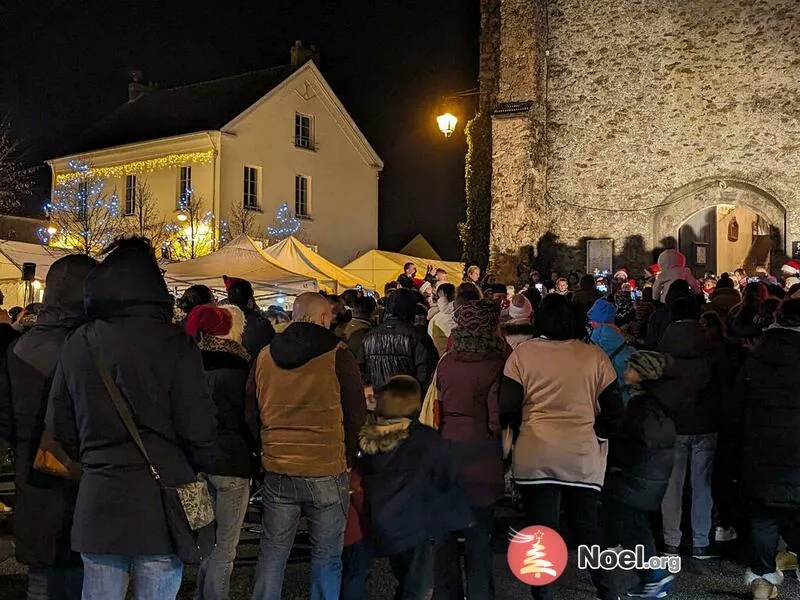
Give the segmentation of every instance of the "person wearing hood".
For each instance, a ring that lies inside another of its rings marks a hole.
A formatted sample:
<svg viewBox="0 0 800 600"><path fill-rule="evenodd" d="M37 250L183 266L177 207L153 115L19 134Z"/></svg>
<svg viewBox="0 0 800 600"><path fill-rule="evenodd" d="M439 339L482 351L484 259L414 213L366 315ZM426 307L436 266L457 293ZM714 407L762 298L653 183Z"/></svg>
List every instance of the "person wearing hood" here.
<svg viewBox="0 0 800 600"><path fill-rule="evenodd" d="M392 294L387 301L385 319L378 327L370 331L364 338L358 360L365 384L372 385L377 393L394 375L409 375L415 377L425 392L430 383L438 361L438 353L430 337L425 330L414 326L420 294L416 291L402 288Z"/></svg>
<svg viewBox="0 0 800 600"><path fill-rule="evenodd" d="M464 532L466 543L466 577L468 598L492 598L494 588L491 568L493 523L495 504L504 497L504 472L499 443L500 436L499 415L499 384L505 362L505 344L499 332L500 307L490 299L468 302L458 310L458 327L453 330L453 348L441 360L437 370L436 384L439 391L439 431L443 439L450 441L460 458L460 479L475 517L475 526ZM450 533L436 549L435 598L443 600L457 599L461 575L458 558L458 536Z"/></svg>
<svg viewBox="0 0 800 600"><path fill-rule="evenodd" d="M440 358L447 351L448 343L451 333L456 326L456 321L454 316L455 310L455 304L456 288L452 284L444 283L439 286L438 292L437 305L438 311L430 320L428 326L428 334L432 340Z"/></svg>
<svg viewBox="0 0 800 600"><path fill-rule="evenodd" d="M516 294L512 299L508 311L509 319L501 324L501 329L506 341L512 350L520 344L533 338L535 333L532 320L533 316L533 308L528 298L521 294Z"/></svg>
<svg viewBox="0 0 800 600"><path fill-rule="evenodd" d="M694 296L690 290L689 283L683 280L678 280L671 285L664 304L660 305L652 314L648 322L645 340L645 346L650 349L657 349L660 342L668 327L671 322L671 307L674 302L682 298L694 299Z"/></svg>
<svg viewBox="0 0 800 600"><path fill-rule="evenodd" d="M352 308L352 318L347 324L342 332L342 339L347 345L354 357L358 357L363 340L365 336L373 327L373 316L377 307L375 301L372 297L364 295L355 299Z"/></svg>
<svg viewBox="0 0 800 600"><path fill-rule="evenodd" d="M721 343L712 343L704 328L699 321L699 307L692 298L680 298L671 305L672 321L658 346L658 351L672 356L671 367L667 373L667 379L658 387L664 401L673 411L677 433L674 468L662 505L665 554L678 554L681 541L681 522L684 484L688 465L690 465L692 501L691 516L692 544L691 556L700 560L714 557L708 536L712 526L712 478L722 397L726 397L726 367L725 350Z"/></svg>
<svg viewBox="0 0 800 600"><path fill-rule="evenodd" d="M255 359L263 348L269 345L275 334L275 330L271 322L259 310L255 300L252 284L246 280L222 276L227 291L229 303L237 307L244 313L246 321L242 342L249 355Z"/></svg>
<svg viewBox="0 0 800 600"><path fill-rule="evenodd" d="M590 274L585 274L580 280L578 289L572 294L572 302L579 306L584 315L587 313L597 299L602 298L602 293L597 289L594 276Z"/></svg>
<svg viewBox="0 0 800 600"><path fill-rule="evenodd" d="M776 569L776 550L780 534L786 540L789 551L796 555L800 550L800 404L796 398L800 377L797 367L800 362L800 299L788 299L781 304L775 324L766 330L762 340L751 352L739 376L734 397L734 425L742 450L742 479L745 496L749 502L751 534L752 540L746 581L756 599L777 598L777 589L784 577Z"/></svg>
<svg viewBox="0 0 800 600"><path fill-rule="evenodd" d="M45 427L72 457L78 457L83 468L72 529L72 549L82 554L84 565L83 599L124 600L130 580L134 579L135 598L176 598L182 580L183 564L174 552L164 510L161 485L176 487L196 481L197 473L209 471L218 450L216 408L207 387L200 350L184 332L172 324L172 302L150 243L144 238L119 239L106 252L106 258L88 274L84 286L84 303L89 322L75 331L64 344L50 394ZM156 480L124 424L102 380L95 358L102 361L136 418L136 424L152 462L158 466L160 481Z"/></svg>
<svg viewBox="0 0 800 600"><path fill-rule="evenodd" d="M617 379L623 402L627 403L628 395L625 386L624 376L628 360L635 350L627 343L623 334L615 324L617 311L615 305L605 299L599 299L594 303L587 316L591 327L590 342L602 349L611 362L617 375Z"/></svg>
<svg viewBox="0 0 800 600"><path fill-rule="evenodd" d="M199 566L194 598L198 600L212 600L228 598L230 594L230 579L241 529L246 513L250 496L250 477L258 473L253 458L258 449L257 445L245 422L245 393L250 367L251 358L241 343L245 322L244 313L234 305L219 306L204 304L194 308L187 317L185 328L188 334L196 340L201 353L207 381L217 409L217 423L219 451L207 471L207 479L215 508L216 532L216 544L212 552Z"/></svg>
<svg viewBox="0 0 800 600"><path fill-rule="evenodd" d="M379 555L387 556L398 585L394 597L409 600L423 600L428 596L433 580L433 564L434 542L441 541L449 532L467 529L474 521L464 493L458 482L457 456L452 444L441 437L435 430L420 423L418 419L421 408L421 389L417 380L409 376L400 375L391 378L376 396L375 422L364 425L359 435L360 460L366 504L372 528L375 548Z"/></svg>
<svg viewBox="0 0 800 600"><path fill-rule="evenodd" d="M70 531L78 483L33 470L33 464L44 430L44 417L53 377L65 339L86 320L83 302L84 281L97 262L83 254L63 257L52 264L47 274L45 291L37 322L29 331L10 346L5 357L4 374L0 382L0 402L9 402L11 431L0 433L0 438L10 439L15 449L15 478L16 500L14 521L16 559L21 563L28 565L28 597L61 598L67 600L80 599L83 575L80 556L71 551ZM80 471L75 464L73 470L77 479Z"/></svg>
<svg viewBox="0 0 800 600"><path fill-rule="evenodd" d="M654 298L662 303L666 303L668 293L671 286L675 281L682 280L686 281L694 294L698 294L702 291L700 284L686 265L686 258L680 251L673 249L669 249L663 251L658 258L659 272L655 279L654 288Z"/></svg>
<svg viewBox="0 0 800 600"><path fill-rule="evenodd" d="M630 356L627 362L624 379L629 388L629 401L622 418L622 424L616 442L611 446L602 497L602 519L607 540L606 547L613 547L618 544L631 551L640 545L644 547L644 557L646 561L658 554L651 522L652 514L659 511L673 470L676 430L670 409L658 395L657 388L669 365L670 358L666 355L649 351L637 351ZM658 598L669 589L674 576L663 570L647 570L637 572L640 582L626 593L628 597Z"/></svg>
<svg viewBox="0 0 800 600"><path fill-rule="evenodd" d="M248 386L248 423L255 437L260 439L262 462L265 473L262 490L263 502L262 536L253 594L253 600L269 600L280 598L286 564L293 545L295 532L301 515L308 517L312 543L310 597L321 600L338 600L341 582L343 536L348 508L348 468L357 453L359 431L366 417L366 401L357 363L347 347L329 328L333 319L330 303L318 293L304 293L296 298L293 308L293 323L282 333L276 335L269 347L258 355Z"/></svg>

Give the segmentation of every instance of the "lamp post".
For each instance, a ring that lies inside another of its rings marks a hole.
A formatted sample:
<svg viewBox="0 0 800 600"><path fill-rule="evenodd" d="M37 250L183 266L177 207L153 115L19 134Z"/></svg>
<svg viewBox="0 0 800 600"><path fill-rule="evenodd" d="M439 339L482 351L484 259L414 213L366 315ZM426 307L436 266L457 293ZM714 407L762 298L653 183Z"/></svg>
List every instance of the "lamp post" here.
<svg viewBox="0 0 800 600"><path fill-rule="evenodd" d="M440 131L446 138L450 138L454 132L459 120L457 116L446 110L436 117L437 124ZM443 98L442 105L446 105L448 100L467 97L475 96L480 93L480 89L472 88L472 89L460 91L449 95Z"/></svg>

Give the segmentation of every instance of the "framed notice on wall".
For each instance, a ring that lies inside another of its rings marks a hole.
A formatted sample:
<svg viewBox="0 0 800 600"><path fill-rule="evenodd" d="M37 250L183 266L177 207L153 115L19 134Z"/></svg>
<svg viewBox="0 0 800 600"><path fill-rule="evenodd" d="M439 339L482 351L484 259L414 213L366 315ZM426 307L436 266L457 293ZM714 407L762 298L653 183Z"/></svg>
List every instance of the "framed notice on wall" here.
<svg viewBox="0 0 800 600"><path fill-rule="evenodd" d="M586 241L586 255L587 259L586 268L586 272L590 274L594 273L595 271L608 273L612 272L613 262L613 240L609 239L590 239Z"/></svg>
<svg viewBox="0 0 800 600"><path fill-rule="evenodd" d="M703 267L707 266L708 260L708 254L709 244L704 242L692 242L693 254L693 266Z"/></svg>

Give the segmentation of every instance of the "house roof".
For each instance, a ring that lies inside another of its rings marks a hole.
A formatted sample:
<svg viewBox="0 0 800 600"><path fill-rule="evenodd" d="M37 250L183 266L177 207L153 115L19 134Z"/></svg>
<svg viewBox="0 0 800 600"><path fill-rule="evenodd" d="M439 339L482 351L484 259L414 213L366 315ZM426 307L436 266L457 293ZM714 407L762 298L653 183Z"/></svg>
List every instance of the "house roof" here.
<svg viewBox="0 0 800 600"><path fill-rule="evenodd" d="M292 74L293 70L290 65L276 67L172 88L155 89L146 92L134 101L127 102L113 111L90 128L74 147L65 149L68 155L144 141L203 131L218 130L275 88Z"/></svg>

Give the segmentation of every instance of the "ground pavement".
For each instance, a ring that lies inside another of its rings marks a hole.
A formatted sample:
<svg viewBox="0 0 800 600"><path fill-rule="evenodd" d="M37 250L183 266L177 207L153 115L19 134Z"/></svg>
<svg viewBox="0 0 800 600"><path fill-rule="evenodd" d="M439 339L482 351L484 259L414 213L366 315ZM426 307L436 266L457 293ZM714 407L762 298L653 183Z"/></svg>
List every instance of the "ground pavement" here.
<svg viewBox="0 0 800 600"><path fill-rule="evenodd" d="M678 600L705 600L744 599L749 597L743 582L744 567L728 559L701 561L684 559L682 572L678 575L675 589L669 597ZM9 539L0 541L0 567L0 600L25 600L25 569L9 558L10 546ZM283 598L305 600L308 596L308 584L309 566L302 546L287 567ZM257 546L253 544L243 544L240 548L238 563L233 575L232 586L232 599L249 599L254 570L254 563ZM556 598L567 600L592 600L594 595L587 573L577 573L574 559L565 574L556 584ZM514 578L507 566L505 556L499 547L494 557L494 569L498 599L512 599L529 597L526 587ZM376 600L392 600L395 583L386 560L378 560L375 565L369 591L369 597ZM797 600L800 596L800 583L796 579L787 577L787 581L781 589L779 600ZM181 600L192 599L194 569L187 569L180 596Z"/></svg>

